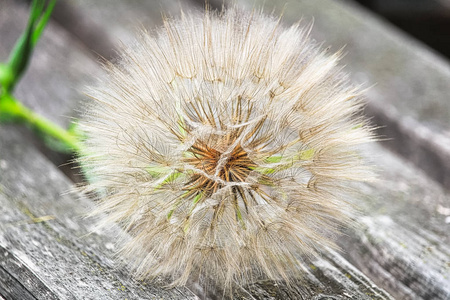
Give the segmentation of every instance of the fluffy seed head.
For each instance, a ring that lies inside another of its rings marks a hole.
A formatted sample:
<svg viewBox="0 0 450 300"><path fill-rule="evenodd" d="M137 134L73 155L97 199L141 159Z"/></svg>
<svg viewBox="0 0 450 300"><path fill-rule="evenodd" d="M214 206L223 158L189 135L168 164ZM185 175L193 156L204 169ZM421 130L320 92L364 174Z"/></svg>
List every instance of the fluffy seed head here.
<svg viewBox="0 0 450 300"><path fill-rule="evenodd" d="M359 115L361 103L358 89L350 85L346 77L336 65L340 54L328 55L307 37L308 31L296 25L286 29L276 19L256 12L247 13L232 9L219 14L208 12L201 16L184 15L178 20L167 20L155 38L145 33L135 45L125 49L121 64L108 66L109 77L89 92L95 102L88 108L82 127L86 133L85 156L80 159L91 179L88 189L96 191L100 198L97 212L106 212L105 222L118 222L129 234L120 252L132 262L140 277L170 276L176 285L185 284L187 280L211 280L218 285L231 286L232 282L243 283L263 276L277 280L287 280L301 269L301 258L331 244L329 234L348 221L352 210L346 199L346 181L367 179L369 175L356 149L358 145L371 140L370 129Z"/></svg>

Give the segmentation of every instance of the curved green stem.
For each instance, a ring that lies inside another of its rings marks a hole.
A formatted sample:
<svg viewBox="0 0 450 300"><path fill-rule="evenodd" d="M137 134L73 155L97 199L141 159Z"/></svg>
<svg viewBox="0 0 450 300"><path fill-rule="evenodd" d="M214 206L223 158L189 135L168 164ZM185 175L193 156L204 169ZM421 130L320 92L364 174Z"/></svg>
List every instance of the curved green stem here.
<svg viewBox="0 0 450 300"><path fill-rule="evenodd" d="M30 15L27 27L19 39L11 52L7 64L0 64L0 123L18 122L23 123L42 135L47 145L59 151L70 152L74 151L80 153L81 149L80 137L74 132L62 128L56 124L34 112L17 101L12 95L14 88L25 71L32 55L33 50L39 39L49 19L57 0L33 0L31 6Z"/></svg>
<svg viewBox="0 0 450 300"><path fill-rule="evenodd" d="M70 151L81 152L81 144L78 136L70 131L64 129L58 125L34 112L17 101L11 95L3 95L0 100L0 123L9 122L19 122L24 123L33 129L44 135L46 137L50 137L63 145L65 151Z"/></svg>

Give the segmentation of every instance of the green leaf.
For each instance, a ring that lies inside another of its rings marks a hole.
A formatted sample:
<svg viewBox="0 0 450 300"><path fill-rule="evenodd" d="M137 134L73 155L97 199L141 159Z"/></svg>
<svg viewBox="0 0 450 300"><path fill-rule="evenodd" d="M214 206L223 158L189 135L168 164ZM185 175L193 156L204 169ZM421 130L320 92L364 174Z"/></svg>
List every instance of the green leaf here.
<svg viewBox="0 0 450 300"><path fill-rule="evenodd" d="M57 0L51 0L47 7L46 11L43 14L41 18L34 31L32 39L33 47L37 43L51 15Z"/></svg>
<svg viewBox="0 0 450 300"><path fill-rule="evenodd" d="M264 160L265 163L279 163L281 161L282 157L281 155L274 155L269 157Z"/></svg>
<svg viewBox="0 0 450 300"><path fill-rule="evenodd" d="M20 38L19 38L10 54L8 62L8 67L12 75L12 80L11 77L8 81L2 82L3 88L6 92L12 92L15 86L18 82L26 69L30 60L33 50L41 35L48 21L55 4L57 0L51 0L45 12L44 9L46 0L34 0L31 5L30 16L27 27Z"/></svg>
<svg viewBox="0 0 450 300"><path fill-rule="evenodd" d="M276 171L275 168L259 167L251 167L249 168L261 174L267 175L270 174L274 173Z"/></svg>
<svg viewBox="0 0 450 300"><path fill-rule="evenodd" d="M150 166L152 167L147 167L146 170L152 177L160 177L164 174L166 174L173 170L169 167L165 166Z"/></svg>
<svg viewBox="0 0 450 300"><path fill-rule="evenodd" d="M154 190L157 190L161 188L165 185L173 182L179 177L182 175L184 175L184 173L177 171L172 171L161 183L154 188ZM162 173L156 173L156 172L153 174L160 174L155 177L160 177ZM146 170L153 176L148 170L148 169Z"/></svg>
<svg viewBox="0 0 450 300"><path fill-rule="evenodd" d="M298 156L300 160L309 160L313 157L315 153L314 149L311 148L311 149L300 151L299 156Z"/></svg>
<svg viewBox="0 0 450 300"><path fill-rule="evenodd" d="M204 194L200 192L194 197L193 202L193 204L196 205L202 197L203 195Z"/></svg>

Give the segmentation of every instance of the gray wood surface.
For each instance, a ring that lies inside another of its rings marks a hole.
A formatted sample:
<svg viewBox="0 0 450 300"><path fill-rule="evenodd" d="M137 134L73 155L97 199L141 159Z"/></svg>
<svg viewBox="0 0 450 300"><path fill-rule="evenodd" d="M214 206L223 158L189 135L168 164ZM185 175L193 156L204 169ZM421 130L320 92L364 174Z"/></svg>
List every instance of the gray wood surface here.
<svg viewBox="0 0 450 300"><path fill-rule="evenodd" d="M90 200L75 194L66 194L72 184L56 166L54 156L35 142L28 142L32 136L19 126L1 126L0 131L0 298L13 299L195 299L197 294L203 298L220 298L222 294L191 284L190 288L166 290L163 282L147 283L133 280L126 268L114 259L114 240L120 228L90 234L95 221L83 217L93 204ZM355 185L367 196L353 199L362 211L358 228L350 230L338 240L343 252L326 251L321 258L308 262L309 270L298 284L291 288L268 281L257 282L237 292L236 299L392 299L383 289L387 290L397 299L450 299L450 237L445 208L450 208L450 198L440 185L430 179L410 161L405 161L378 145L368 146L367 154L379 168L380 180L376 183ZM430 95L433 85L445 80L447 64L414 43L405 45L405 40L381 22L354 8L330 1L292 1L284 11L285 23L315 15L314 34L316 38L333 44L336 49L348 43L346 62L354 72L356 80L370 80L371 84L387 76L392 80L412 71L401 67L381 66L371 62L370 42L377 44L375 49L396 53L404 51L428 72L438 69L437 75L425 83L424 94ZM90 42L53 22L47 29L37 49L30 69L17 91L17 96L27 104L62 125L67 124L82 97L76 90L91 78L103 74L89 48ZM173 1L157 3L121 2L114 7L97 2L77 0L70 2L84 18L80 22L95 22L98 32L90 34L105 34L113 46L116 37L130 38L142 17L150 9L147 26L158 26L161 9L174 14L180 9ZM432 124L433 117L416 117L422 113L416 102L401 102L408 100L406 96L397 102L392 102L393 97L402 95L401 89L410 90L418 78L412 76L398 86L386 86L368 93L373 106L394 107L395 117L389 116L394 124L403 124L405 118L423 127L438 126L440 135L449 124L436 117L437 122ZM27 21L27 10L23 3L10 0L0 0L0 61L5 60L7 53ZM402 134L401 138L414 141L411 152L415 153L414 143L418 143L428 151L428 146L414 136ZM280 3L266 1L270 8L282 9ZM433 135L423 137L426 141L435 143ZM446 110L445 104L438 104L437 110ZM107 11L120 7L121 13ZM197 4L182 3L186 6L195 8ZM444 98L445 88L438 90ZM246 1L236 1L244 6ZM358 37L366 41L362 45ZM441 167L448 172L444 163Z"/></svg>
<svg viewBox="0 0 450 300"><path fill-rule="evenodd" d="M67 194L73 184L22 136L18 132L13 126L1 126L0 133L1 172L0 177L0 275L0 294L7 299L126 299L196 299L190 291L184 288L167 290L163 288L165 282L157 282L150 285L132 279L126 269L119 266L113 259L114 242L118 234L119 228L113 228L105 232L96 232L92 233L95 221L83 217L94 206L91 201L79 195Z"/></svg>
<svg viewBox="0 0 450 300"><path fill-rule="evenodd" d="M443 213L442 208L449 207L450 197L441 186L429 178L423 171L419 170L410 162L404 160L377 145L374 145L365 153L376 161L379 169L379 181L368 184L360 184L355 187L365 192L366 196L356 199L355 204L361 208L362 214L359 220L359 228L348 233L345 238L339 240L339 244L344 250L344 256L379 285L387 290L397 299L450 299L450 234L447 214Z"/></svg>

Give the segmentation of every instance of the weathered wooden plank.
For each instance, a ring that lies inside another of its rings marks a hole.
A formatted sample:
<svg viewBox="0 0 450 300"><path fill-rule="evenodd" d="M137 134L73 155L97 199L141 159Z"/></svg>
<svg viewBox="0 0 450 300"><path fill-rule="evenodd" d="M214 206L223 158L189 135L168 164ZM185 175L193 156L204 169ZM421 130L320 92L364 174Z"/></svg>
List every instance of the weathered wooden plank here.
<svg viewBox="0 0 450 300"><path fill-rule="evenodd" d="M448 214L443 213L443 208L450 206L450 195L444 191L442 187L428 177L409 162L402 160L380 147L373 146L368 154L377 162L380 173L380 180L374 183L357 185L357 188L362 189L367 196L358 198L356 204L362 209L364 216L360 218L360 229L352 232L338 242L347 253L345 257L353 263L380 286L386 289L398 299L450 299L450 236Z"/></svg>
<svg viewBox="0 0 450 300"><path fill-rule="evenodd" d="M387 216L380 216L376 217L367 217L360 220L362 227L358 234L349 235L345 242L353 246L347 247L348 255L352 257L352 261L365 273L375 278L377 284L386 288L398 299L450 299L450 283L449 248L438 238L440 237L425 230L407 228L400 225Z"/></svg>
<svg viewBox="0 0 450 300"><path fill-rule="evenodd" d="M304 275L289 286L285 284L275 283L271 281L258 281L244 288L243 290L236 293L235 299L300 299L304 300L315 299L351 299L370 300L393 299L390 295L380 288L349 263L339 254L331 250L325 250L321 257L311 261L307 260L305 261L307 268Z"/></svg>
<svg viewBox="0 0 450 300"><path fill-rule="evenodd" d="M42 282L40 278L21 262L19 258L2 246L0 246L0 262L1 266L0 271L0 294L9 299L35 299L39 297L51 300L58 299L48 287Z"/></svg>
<svg viewBox="0 0 450 300"><path fill-rule="evenodd" d="M90 200L82 197L63 193L71 189L72 183L31 145L11 126L1 126L0 131L1 170L0 175L0 273L6 274L0 282L5 283L0 290L3 297L10 299L22 299L17 295L30 296L36 299L192 299L197 297L185 288L168 290L163 288L165 283L161 281L150 284L142 283L132 279L126 269L113 262L115 237L120 234L118 227L107 231L93 233L95 220L82 218L94 206Z"/></svg>

